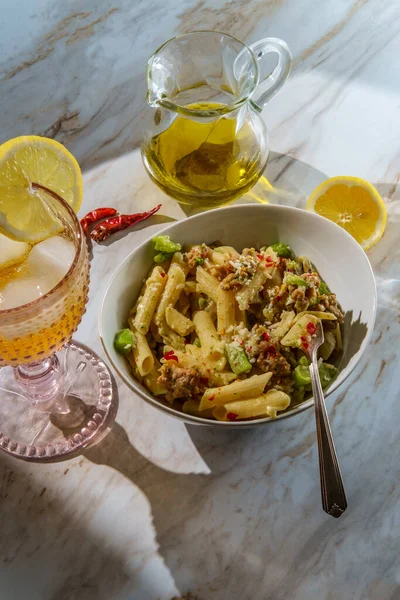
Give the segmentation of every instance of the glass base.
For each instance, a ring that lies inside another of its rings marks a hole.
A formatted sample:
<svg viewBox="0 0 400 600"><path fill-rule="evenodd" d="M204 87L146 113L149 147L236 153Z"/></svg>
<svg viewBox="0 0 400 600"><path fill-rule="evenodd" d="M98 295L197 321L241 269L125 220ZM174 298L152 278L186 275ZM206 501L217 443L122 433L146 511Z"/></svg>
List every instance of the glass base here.
<svg viewBox="0 0 400 600"><path fill-rule="evenodd" d="M22 375L16 369L9 367L0 368L0 449L10 455L24 460L36 462L52 462L70 458L103 439L110 430L116 416L118 405L118 393L109 370L103 361L91 350L82 344L71 341L56 356L49 359L48 386L46 392L40 393L40 387L28 391Z"/></svg>

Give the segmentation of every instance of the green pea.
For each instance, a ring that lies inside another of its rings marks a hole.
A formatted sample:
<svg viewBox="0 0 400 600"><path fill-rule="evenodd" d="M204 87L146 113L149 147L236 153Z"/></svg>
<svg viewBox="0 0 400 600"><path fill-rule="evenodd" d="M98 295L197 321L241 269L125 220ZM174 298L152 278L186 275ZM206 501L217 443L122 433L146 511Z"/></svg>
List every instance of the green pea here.
<svg viewBox="0 0 400 600"><path fill-rule="evenodd" d="M132 349L136 344L134 333L129 329L123 329L116 333L114 340L114 346L117 351L123 355L127 355Z"/></svg>

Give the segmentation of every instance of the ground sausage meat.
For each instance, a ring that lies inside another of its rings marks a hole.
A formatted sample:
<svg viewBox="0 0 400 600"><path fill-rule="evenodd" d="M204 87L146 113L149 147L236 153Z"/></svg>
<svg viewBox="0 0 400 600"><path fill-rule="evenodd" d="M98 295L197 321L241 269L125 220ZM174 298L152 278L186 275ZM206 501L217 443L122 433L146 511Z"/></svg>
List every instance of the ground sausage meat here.
<svg viewBox="0 0 400 600"><path fill-rule="evenodd" d="M200 375L199 372L194 369L178 367L175 361L166 361L160 369L160 375L158 379L159 383L164 385L167 389L166 398L169 401L179 398L189 399L196 395L201 393Z"/></svg>
<svg viewBox="0 0 400 600"><path fill-rule="evenodd" d="M205 243L200 246L195 246L184 255L184 257L187 262L190 270L203 264L204 260L210 257L210 249Z"/></svg>
<svg viewBox="0 0 400 600"><path fill-rule="evenodd" d="M260 353L256 362L257 366L264 372L271 372L277 375L281 375L281 376L290 374L291 368L290 364L286 359L279 351L277 343L271 343L271 341L266 341L262 340L259 344Z"/></svg>
<svg viewBox="0 0 400 600"><path fill-rule="evenodd" d="M291 297L295 304L295 309L299 312L306 311L309 305L309 301L307 297L306 299L305 289L303 288L297 288L292 292Z"/></svg>

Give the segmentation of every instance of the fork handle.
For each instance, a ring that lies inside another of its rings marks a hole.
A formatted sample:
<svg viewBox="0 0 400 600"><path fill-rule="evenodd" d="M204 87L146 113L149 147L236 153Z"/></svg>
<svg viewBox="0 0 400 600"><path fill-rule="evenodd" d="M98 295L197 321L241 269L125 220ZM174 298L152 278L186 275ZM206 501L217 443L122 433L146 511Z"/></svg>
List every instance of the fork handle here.
<svg viewBox="0 0 400 600"><path fill-rule="evenodd" d="M347 507L346 497L342 478L326 410L324 397L319 375L316 358L310 365L310 373L314 400L318 446L321 489L322 504L324 511L328 514L336 518L340 517Z"/></svg>

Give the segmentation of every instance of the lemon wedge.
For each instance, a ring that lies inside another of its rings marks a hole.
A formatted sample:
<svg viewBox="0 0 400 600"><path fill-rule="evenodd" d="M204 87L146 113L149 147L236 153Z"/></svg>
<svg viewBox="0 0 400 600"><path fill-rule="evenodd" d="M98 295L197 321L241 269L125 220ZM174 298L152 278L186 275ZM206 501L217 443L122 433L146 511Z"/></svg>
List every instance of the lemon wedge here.
<svg viewBox="0 0 400 600"><path fill-rule="evenodd" d="M81 170L75 158L62 144L52 139L36 136L23 136L12 139L0 146L0 232L15 241L36 243L60 232L63 228L46 201L46 192L37 188L32 184L39 184L61 196L77 213L81 205L83 188Z"/></svg>
<svg viewBox="0 0 400 600"><path fill-rule="evenodd" d="M341 176L327 179L314 190L307 203L307 209L327 218L340 226L353 236L362 247L367 250L377 243L383 234L386 226L387 216L385 203L374 186L370 183L357 177Z"/></svg>

